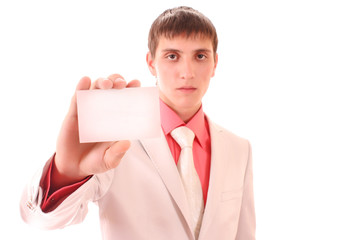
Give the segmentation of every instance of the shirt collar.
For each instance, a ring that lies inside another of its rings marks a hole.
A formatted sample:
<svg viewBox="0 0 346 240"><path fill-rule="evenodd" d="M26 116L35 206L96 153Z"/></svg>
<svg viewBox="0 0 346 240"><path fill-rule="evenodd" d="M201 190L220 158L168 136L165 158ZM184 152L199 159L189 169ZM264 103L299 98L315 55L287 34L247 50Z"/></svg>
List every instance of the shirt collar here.
<svg viewBox="0 0 346 240"><path fill-rule="evenodd" d="M203 111L202 106L200 108L192 118L186 123L167 105L160 99L161 125L165 135L169 135L171 131L180 126L185 126L193 131L197 139L199 144L204 148L205 148L207 144L208 134L208 130L205 116Z"/></svg>

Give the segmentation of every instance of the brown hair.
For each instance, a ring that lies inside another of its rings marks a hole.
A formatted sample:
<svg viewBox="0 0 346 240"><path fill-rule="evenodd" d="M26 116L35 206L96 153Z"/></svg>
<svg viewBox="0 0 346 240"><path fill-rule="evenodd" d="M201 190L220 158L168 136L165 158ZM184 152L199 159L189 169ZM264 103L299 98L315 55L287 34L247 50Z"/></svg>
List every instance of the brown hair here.
<svg viewBox="0 0 346 240"><path fill-rule="evenodd" d="M217 50L218 40L216 30L214 26L210 20L205 16L201 13L194 9L189 7L182 6L175 8L169 9L163 12L153 23L149 32L148 43L148 47L151 54L154 59L155 53L161 36L171 39L177 36L182 35L186 36L187 38L191 37L204 37L209 38L212 42L214 52L214 56Z"/></svg>

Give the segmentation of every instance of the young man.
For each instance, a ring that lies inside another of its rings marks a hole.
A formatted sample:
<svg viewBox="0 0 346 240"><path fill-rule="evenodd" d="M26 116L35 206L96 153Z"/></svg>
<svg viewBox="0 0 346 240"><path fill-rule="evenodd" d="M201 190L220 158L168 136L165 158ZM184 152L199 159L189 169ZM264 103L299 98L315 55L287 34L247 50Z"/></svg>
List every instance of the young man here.
<svg viewBox="0 0 346 240"><path fill-rule="evenodd" d="M64 121L58 138L56 151L36 180L32 182L24 192L21 204L21 213L24 220L47 229L59 228L82 222L87 212L88 201L98 202L103 239L218 239L255 240L255 220L252 175L252 162L251 149L248 141L238 137L212 122L203 112L201 101L208 88L209 82L214 75L218 60L216 31L210 20L196 10L186 7L165 10L154 22L149 33L149 52L147 56L147 63L150 71L156 78L160 96L161 121L163 134L161 138L114 142L79 144L76 96L72 98L70 109ZM92 83L88 77L82 77L76 89L103 89L131 87L139 87L140 83L136 80L126 83L119 74L114 74L105 79L101 78ZM184 146L189 140L191 145Z"/></svg>

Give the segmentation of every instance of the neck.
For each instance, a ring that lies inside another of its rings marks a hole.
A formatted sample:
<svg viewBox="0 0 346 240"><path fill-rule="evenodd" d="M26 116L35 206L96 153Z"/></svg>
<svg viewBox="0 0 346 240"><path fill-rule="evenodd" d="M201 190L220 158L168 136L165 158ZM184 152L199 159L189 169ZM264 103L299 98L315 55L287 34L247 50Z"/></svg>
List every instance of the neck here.
<svg viewBox="0 0 346 240"><path fill-rule="evenodd" d="M165 102L185 123L188 123L191 118L197 113L201 106L201 103L195 106L187 108L178 108L177 106L169 104Z"/></svg>
<svg viewBox="0 0 346 240"><path fill-rule="evenodd" d="M179 111L181 112L174 110L176 109L173 109L182 120L186 123L188 123L191 118L193 118L193 117L197 112L200 109L198 108L196 109L195 109L191 111Z"/></svg>

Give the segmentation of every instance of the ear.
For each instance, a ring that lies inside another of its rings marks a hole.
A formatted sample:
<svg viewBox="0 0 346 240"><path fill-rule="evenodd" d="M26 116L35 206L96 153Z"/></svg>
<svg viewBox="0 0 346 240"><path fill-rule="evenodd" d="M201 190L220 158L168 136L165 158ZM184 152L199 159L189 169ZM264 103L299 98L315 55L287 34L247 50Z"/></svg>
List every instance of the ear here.
<svg viewBox="0 0 346 240"><path fill-rule="evenodd" d="M214 63L214 67L212 75L213 78L215 76L215 72L218 62L218 55L219 54L215 53Z"/></svg>
<svg viewBox="0 0 346 240"><path fill-rule="evenodd" d="M148 67L152 75L156 77L157 76L156 69L154 62L154 60L150 52L151 51L149 51L146 56L146 59Z"/></svg>

